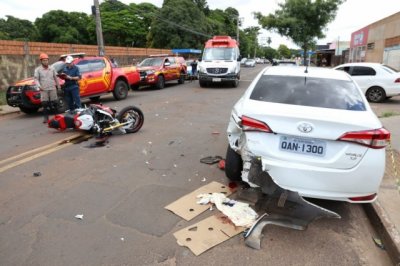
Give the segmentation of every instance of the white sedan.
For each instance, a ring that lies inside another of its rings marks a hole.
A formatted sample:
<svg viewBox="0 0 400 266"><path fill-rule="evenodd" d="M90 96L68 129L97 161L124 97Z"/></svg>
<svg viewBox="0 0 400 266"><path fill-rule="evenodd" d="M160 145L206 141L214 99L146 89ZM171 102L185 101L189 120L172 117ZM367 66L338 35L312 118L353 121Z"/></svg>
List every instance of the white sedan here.
<svg viewBox="0 0 400 266"><path fill-rule="evenodd" d="M375 200L385 170L385 148L390 139L390 134L382 125L371 109L364 95L348 74L333 69L277 66L262 70L233 108L227 130L229 143L227 151L225 173L230 180L243 180L253 187L262 187L263 183L257 183L248 172L255 159L266 174L279 186L285 189L298 192L301 196L358 203L371 202Z"/></svg>
<svg viewBox="0 0 400 266"><path fill-rule="evenodd" d="M338 70L342 70L351 75L353 79L358 85L366 96L370 102L381 102L390 97L400 95L400 73L396 70L387 66L377 63L348 63L337 66L333 69Z"/></svg>

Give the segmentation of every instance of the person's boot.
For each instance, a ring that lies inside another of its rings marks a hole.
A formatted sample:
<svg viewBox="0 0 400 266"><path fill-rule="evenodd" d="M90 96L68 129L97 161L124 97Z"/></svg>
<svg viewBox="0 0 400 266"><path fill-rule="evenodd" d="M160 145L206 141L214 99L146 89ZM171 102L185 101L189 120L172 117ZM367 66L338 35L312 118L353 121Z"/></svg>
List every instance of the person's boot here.
<svg viewBox="0 0 400 266"><path fill-rule="evenodd" d="M42 102L43 110L43 123L47 123L49 119L48 114L49 116L49 102L45 101L46 102Z"/></svg>

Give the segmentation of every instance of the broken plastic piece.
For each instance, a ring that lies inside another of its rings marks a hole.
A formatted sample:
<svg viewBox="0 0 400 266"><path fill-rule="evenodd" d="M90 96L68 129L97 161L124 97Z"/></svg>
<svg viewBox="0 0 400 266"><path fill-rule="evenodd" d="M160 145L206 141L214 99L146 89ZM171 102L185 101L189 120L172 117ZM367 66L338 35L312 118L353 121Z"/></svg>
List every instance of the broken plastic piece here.
<svg viewBox="0 0 400 266"><path fill-rule="evenodd" d="M372 237L373 240L376 246L377 246L383 250L385 250L385 247L381 240L382 239Z"/></svg>
<svg viewBox="0 0 400 266"><path fill-rule="evenodd" d="M200 160L201 163L209 164L213 164L217 163L224 158L220 157L222 156L208 156L206 157L205 157L201 159Z"/></svg>
<svg viewBox="0 0 400 266"><path fill-rule="evenodd" d="M83 220L84 215L82 214L78 214L74 217L81 220Z"/></svg>

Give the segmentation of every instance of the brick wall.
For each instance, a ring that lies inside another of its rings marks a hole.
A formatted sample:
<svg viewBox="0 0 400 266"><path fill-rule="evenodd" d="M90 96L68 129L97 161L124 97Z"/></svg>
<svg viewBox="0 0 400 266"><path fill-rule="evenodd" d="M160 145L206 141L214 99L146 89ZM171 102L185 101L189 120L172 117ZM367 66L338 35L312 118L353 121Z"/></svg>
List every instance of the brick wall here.
<svg viewBox="0 0 400 266"><path fill-rule="evenodd" d="M45 53L49 55L50 63L55 62L61 54L84 52L88 56L94 56L98 54L98 47L95 45L87 45L73 44L55 43L33 42L16 41L0 40L0 90L4 90L8 88L8 86L18 80L33 76L33 72L36 66L39 65L38 55L41 53ZM143 48L127 47L105 46L105 54L109 57L115 58L120 66L132 64L133 59L140 60L152 54L172 54L172 50L166 49Z"/></svg>

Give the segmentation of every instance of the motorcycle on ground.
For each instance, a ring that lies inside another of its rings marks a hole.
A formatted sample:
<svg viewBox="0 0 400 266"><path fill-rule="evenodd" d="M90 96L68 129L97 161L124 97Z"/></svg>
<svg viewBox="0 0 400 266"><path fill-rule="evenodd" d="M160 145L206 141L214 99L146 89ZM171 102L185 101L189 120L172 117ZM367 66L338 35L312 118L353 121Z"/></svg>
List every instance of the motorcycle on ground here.
<svg viewBox="0 0 400 266"><path fill-rule="evenodd" d="M138 107L130 106L125 107L119 112L109 107L99 104L90 104L88 107L79 109L74 113L70 113L58 114L48 121L48 127L62 131L66 129L76 129L86 131L95 135L98 143L104 142L112 133L113 131L118 130L122 133L135 133L142 127L144 120L144 116L142 112Z"/></svg>

